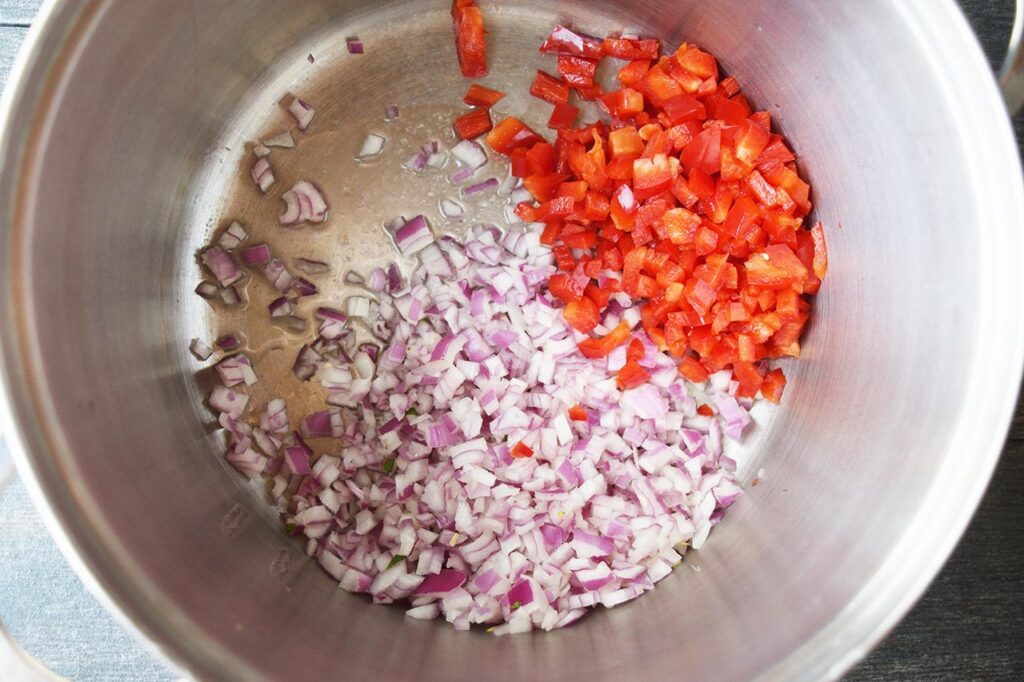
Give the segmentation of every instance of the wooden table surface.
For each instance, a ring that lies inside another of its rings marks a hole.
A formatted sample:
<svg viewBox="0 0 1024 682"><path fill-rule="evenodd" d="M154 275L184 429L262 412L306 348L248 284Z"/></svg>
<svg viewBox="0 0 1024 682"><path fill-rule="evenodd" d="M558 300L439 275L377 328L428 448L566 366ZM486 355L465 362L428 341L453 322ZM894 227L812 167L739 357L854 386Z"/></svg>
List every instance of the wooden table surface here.
<svg viewBox="0 0 1024 682"><path fill-rule="evenodd" d="M1024 680L1024 493L1024 402L1018 404L1014 425L992 483L966 535L928 592L881 646L847 676L850 681L913 680ZM62 563L21 489L17 488L0 500L0 566L10 567L14 561L50 577L49 582L36 580L20 581L8 572L0 580L0 614L33 653L73 680L166 680L173 676L134 642L118 632L116 624L100 611L65 565L49 566L49 573L38 567ZM993 65L1001 60L1012 23L1013 0L959 0L980 38ZM40 0L0 0L0 84L5 79L9 66L40 4ZM12 603L11 592L19 593L23 607L32 607L33 618L14 624L18 604ZM88 618L90 622L73 624L77 638L53 637L73 626L61 616ZM1024 115L1014 119L1018 140L1024 140ZM39 623L39 614L49 614L55 623ZM46 610L46 598L57 606ZM822 0L829 2L858 2L854 0ZM20 547L18 556L10 547Z"/></svg>

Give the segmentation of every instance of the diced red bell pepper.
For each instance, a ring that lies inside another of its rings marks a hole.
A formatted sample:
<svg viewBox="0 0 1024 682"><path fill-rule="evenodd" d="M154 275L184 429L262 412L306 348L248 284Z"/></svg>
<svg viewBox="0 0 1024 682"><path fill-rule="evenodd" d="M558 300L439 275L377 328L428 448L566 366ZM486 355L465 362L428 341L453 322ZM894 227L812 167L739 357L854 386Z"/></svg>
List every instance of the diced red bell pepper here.
<svg viewBox="0 0 1024 682"><path fill-rule="evenodd" d="M609 149L612 159L617 159L625 157L635 158L640 156L644 149L644 142L641 138L636 128L632 126L626 126L610 131L608 136L609 140Z"/></svg>
<svg viewBox="0 0 1024 682"><path fill-rule="evenodd" d="M527 176L523 181L525 187L538 202L545 202L551 200L557 195L558 188L565 179L565 176L557 173L551 173L549 174L536 174Z"/></svg>
<svg viewBox="0 0 1024 682"><path fill-rule="evenodd" d="M737 397L748 398L754 398L760 390L764 380L756 368L751 362L738 361L733 364L733 370L734 378L739 384L737 392Z"/></svg>
<svg viewBox="0 0 1024 682"><path fill-rule="evenodd" d="M602 42L596 38L575 32L561 25L557 25L539 49L541 53L566 54L594 59L600 59L603 55Z"/></svg>
<svg viewBox="0 0 1024 682"><path fill-rule="evenodd" d="M729 125L738 126L745 122L751 113L749 108L744 101L723 97L719 97L715 104L713 111L713 118L723 121Z"/></svg>
<svg viewBox="0 0 1024 682"><path fill-rule="evenodd" d="M463 76L473 78L485 77L488 73L486 58L486 42L482 12L473 0L454 0L452 10L458 58Z"/></svg>
<svg viewBox="0 0 1024 682"><path fill-rule="evenodd" d="M557 160L557 155L553 145L546 142L538 142L527 151L526 157L529 171L529 175L547 175L555 173Z"/></svg>
<svg viewBox="0 0 1024 682"><path fill-rule="evenodd" d="M646 60L636 60L631 62L620 69L617 76L618 81L623 85L628 87L637 88L650 67L650 62Z"/></svg>
<svg viewBox="0 0 1024 682"><path fill-rule="evenodd" d="M580 300L584 294L585 284L578 281L572 275L563 273L557 273L549 278L548 285L549 289L554 296L567 303Z"/></svg>
<svg viewBox="0 0 1024 682"><path fill-rule="evenodd" d="M672 125L678 125L693 120L700 121L706 119L707 115L705 105L696 98L687 94L682 94L669 99L664 102L664 111Z"/></svg>
<svg viewBox="0 0 1024 682"><path fill-rule="evenodd" d="M590 231L567 235L563 235L563 243L570 248L583 249L589 249L593 248L597 245L598 239L596 233Z"/></svg>
<svg viewBox="0 0 1024 682"><path fill-rule="evenodd" d="M582 341L578 344L578 348L583 355L588 358L599 358L606 357L613 350L624 343L629 337L631 333L631 329L627 322L620 322L616 327L604 337L596 338L589 338Z"/></svg>
<svg viewBox="0 0 1024 682"><path fill-rule="evenodd" d="M681 65L683 69L703 79L713 79L717 80L718 76L717 62L713 55L703 51L690 44L683 43L675 54L676 61Z"/></svg>
<svg viewBox="0 0 1024 682"><path fill-rule="evenodd" d="M601 103L611 116L617 119L626 120L633 118L644 110L644 98L641 92L630 88L624 88L604 94L599 98Z"/></svg>
<svg viewBox="0 0 1024 682"><path fill-rule="evenodd" d="M486 133L492 129L492 124L488 109L483 107L478 107L456 118L454 125L456 131L460 138L464 140L472 140Z"/></svg>
<svg viewBox="0 0 1024 682"><path fill-rule="evenodd" d="M571 87L589 87L593 85L597 67L597 60L566 54L559 54L557 58L557 70L563 81Z"/></svg>
<svg viewBox="0 0 1024 682"><path fill-rule="evenodd" d="M683 360L679 367L680 374L689 381L696 383L701 383L706 382L709 378L709 374L705 368L700 363L697 359L692 356L688 355Z"/></svg>
<svg viewBox="0 0 1024 682"><path fill-rule="evenodd" d="M584 422L588 421L588 414L585 408L577 404L570 408L569 407L568 413L569 419L573 421L580 421Z"/></svg>
<svg viewBox="0 0 1024 682"><path fill-rule="evenodd" d="M640 89L644 96L656 107L662 107L665 102L684 93L683 89L676 80L667 74L661 66L655 65L650 68L642 79Z"/></svg>
<svg viewBox="0 0 1024 682"><path fill-rule="evenodd" d="M521 441L519 441L510 450L510 456L515 459L519 459L532 457L534 450Z"/></svg>
<svg viewBox="0 0 1024 682"><path fill-rule="evenodd" d="M777 404L781 402L782 395L787 382L784 374L781 369L776 368L768 372L764 378L760 388L762 396L770 402Z"/></svg>
<svg viewBox="0 0 1024 682"><path fill-rule="evenodd" d="M685 147L680 156L680 160L687 170L698 169L709 175L719 172L721 167L720 153L721 147L721 128L714 126L704 130Z"/></svg>
<svg viewBox="0 0 1024 682"><path fill-rule="evenodd" d="M769 131L751 118L739 124L735 140L736 157L746 165L754 165L768 145L770 137Z"/></svg>
<svg viewBox="0 0 1024 682"><path fill-rule="evenodd" d="M526 178L529 174L529 169L526 155L527 151L524 147L520 147L513 150L509 156L510 160L510 171L513 176L519 178Z"/></svg>
<svg viewBox="0 0 1024 682"><path fill-rule="evenodd" d="M466 104L473 106L490 107L505 97L505 93L488 88L474 83L469 88L463 100Z"/></svg>
<svg viewBox="0 0 1024 682"><path fill-rule="evenodd" d="M637 387L649 381L651 377L649 372L644 368L635 362L627 362L620 370L616 377L616 382L620 390L626 390Z"/></svg>
<svg viewBox="0 0 1024 682"><path fill-rule="evenodd" d="M644 158L636 159L633 163L633 185L636 190L646 190L656 193L669 189L678 173L678 164L674 170L669 158L662 153L651 158Z"/></svg>
<svg viewBox="0 0 1024 682"><path fill-rule="evenodd" d="M765 174L795 160L794 154L790 151L781 137L775 136L770 138L770 141L758 157L756 161L756 166Z"/></svg>
<svg viewBox="0 0 1024 682"><path fill-rule="evenodd" d="M660 42L656 39L607 38L601 43L605 55L623 60L636 60L640 59L653 60L658 59L660 52Z"/></svg>
<svg viewBox="0 0 1024 682"><path fill-rule="evenodd" d="M569 248L564 246L559 246L552 249L553 254L556 259L556 264L559 269L563 271L570 271L574 270L576 263Z"/></svg>
<svg viewBox="0 0 1024 682"><path fill-rule="evenodd" d="M771 289L782 289L803 283L808 274L808 270L791 248L785 245L771 245L762 252L752 255L744 264L748 284Z"/></svg>
<svg viewBox="0 0 1024 682"><path fill-rule="evenodd" d="M542 244L550 246L554 245L558 240L561 234L562 224L555 222L545 223L545 227L541 234L540 241Z"/></svg>
<svg viewBox="0 0 1024 682"><path fill-rule="evenodd" d="M559 78L553 76L543 71L538 70L530 89L530 94L552 104L567 103L569 98L569 86Z"/></svg>
<svg viewBox="0 0 1024 682"><path fill-rule="evenodd" d="M567 103L559 103L555 105L546 127L557 130L572 128L575 124L580 110L576 107Z"/></svg>
<svg viewBox="0 0 1024 682"><path fill-rule="evenodd" d="M823 226L819 221L811 230L811 234L814 246L813 270L815 275L819 280L823 280L826 276L828 264L828 259Z"/></svg>
<svg viewBox="0 0 1024 682"><path fill-rule="evenodd" d="M684 245L693 243L695 239L697 230L701 224L701 220L698 215L684 208L675 208L668 211L661 217L670 240L675 244Z"/></svg>
<svg viewBox="0 0 1024 682"><path fill-rule="evenodd" d="M581 300L568 302L564 310L564 315L566 320L573 328L582 333L586 334L592 331L596 327L600 320L600 313L595 303L588 298L582 298Z"/></svg>
<svg viewBox="0 0 1024 682"><path fill-rule="evenodd" d="M513 117L509 117L497 123L487 136L486 140L489 146L497 152L504 155L509 155L514 149L522 147L530 147L543 140L540 136L521 121Z"/></svg>
<svg viewBox="0 0 1024 682"><path fill-rule="evenodd" d="M627 348L626 357L627 362L638 362L645 357L645 350L643 344L637 339L633 339Z"/></svg>

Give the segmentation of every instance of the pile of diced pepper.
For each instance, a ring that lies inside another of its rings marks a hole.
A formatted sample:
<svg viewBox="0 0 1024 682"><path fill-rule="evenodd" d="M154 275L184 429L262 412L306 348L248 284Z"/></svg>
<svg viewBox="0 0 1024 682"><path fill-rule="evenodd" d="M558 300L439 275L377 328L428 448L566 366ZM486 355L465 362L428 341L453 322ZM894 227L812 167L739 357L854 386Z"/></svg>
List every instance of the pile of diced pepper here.
<svg viewBox="0 0 1024 682"><path fill-rule="evenodd" d="M772 133L770 113L753 109L733 77L720 78L716 57L686 42L672 54L662 55L659 40L613 36L601 40L558 25L539 49L556 57L557 76L538 70L529 93L554 105L548 126L556 132L553 144L512 116L492 125L490 109L504 94L474 83L464 100L474 108L454 122L457 133L465 140L485 135L489 147L510 159L511 169L536 201L518 204L515 212L525 221L545 223L542 241L554 250L560 271L549 279L550 292L565 303L564 316L573 328L589 336L599 325L615 293L624 292L640 310L642 328L654 343L680 360L680 374L695 382L706 381L710 373L731 368L738 385L737 396L779 401L787 379L779 368L769 370L763 360L800 356L800 337L810 315L810 297L817 292L828 267L823 226L803 224L812 207L809 184L800 177L795 156L780 134ZM456 0L452 8L463 75L478 78L487 74L482 16L471 0ZM631 339L634 331L624 321L605 335L587 338L578 345L587 357L603 357ZM628 350L627 360L616 376L621 389L639 386L651 377ZM608 57L624 61L617 75L619 87L606 92L594 81L599 61ZM572 104L572 92L581 100L596 101L610 119L576 127L580 109Z"/></svg>

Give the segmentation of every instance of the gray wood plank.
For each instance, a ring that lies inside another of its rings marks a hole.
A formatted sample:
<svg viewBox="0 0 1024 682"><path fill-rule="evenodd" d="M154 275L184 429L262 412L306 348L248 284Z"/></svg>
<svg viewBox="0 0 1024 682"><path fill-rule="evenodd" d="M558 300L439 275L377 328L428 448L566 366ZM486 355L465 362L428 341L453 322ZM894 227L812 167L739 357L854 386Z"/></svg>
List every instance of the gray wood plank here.
<svg viewBox="0 0 1024 682"><path fill-rule="evenodd" d="M28 25L36 15L43 0L0 0L0 25Z"/></svg>
<svg viewBox="0 0 1024 682"><path fill-rule="evenodd" d="M20 27L8 27L0 26L0 88L5 83L10 68L18 49L26 34L28 29Z"/></svg>

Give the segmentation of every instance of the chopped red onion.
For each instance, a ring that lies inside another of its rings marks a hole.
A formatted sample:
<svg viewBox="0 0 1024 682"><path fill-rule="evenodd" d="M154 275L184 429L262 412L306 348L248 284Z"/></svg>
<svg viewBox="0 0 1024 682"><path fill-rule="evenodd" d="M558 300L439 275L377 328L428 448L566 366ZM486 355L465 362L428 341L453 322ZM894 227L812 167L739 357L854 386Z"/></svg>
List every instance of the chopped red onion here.
<svg viewBox="0 0 1024 682"><path fill-rule="evenodd" d="M329 340L336 340L350 333L347 327L348 317L345 313L330 308L320 307L315 312L316 317L320 319L321 323L318 334L322 338Z"/></svg>
<svg viewBox="0 0 1024 682"><path fill-rule="evenodd" d="M426 170L431 154L420 150L406 161L404 165L407 168L417 173L421 173Z"/></svg>
<svg viewBox="0 0 1024 682"><path fill-rule="evenodd" d="M223 303L228 306L233 306L241 304L241 297L237 290L234 286L229 286L219 290L220 297Z"/></svg>
<svg viewBox="0 0 1024 682"><path fill-rule="evenodd" d="M294 98L288 107L289 112L297 122L298 126L301 131L306 131L312 120L315 114L315 110L298 98Z"/></svg>
<svg viewBox="0 0 1024 682"><path fill-rule="evenodd" d="M235 334L227 334L220 337L215 341L215 345L220 349L224 351L231 351L241 347L241 340Z"/></svg>
<svg viewBox="0 0 1024 682"><path fill-rule="evenodd" d="M247 266L252 267L265 264L270 260L271 255L270 247L266 244L260 244L245 248L240 251L240 255L243 263Z"/></svg>
<svg viewBox="0 0 1024 682"><path fill-rule="evenodd" d="M412 255L435 241L425 216L418 215L402 225L392 234L397 248L404 255Z"/></svg>
<svg viewBox="0 0 1024 682"><path fill-rule="evenodd" d="M346 39L347 49L350 54L364 54L364 46L361 40L356 37Z"/></svg>
<svg viewBox="0 0 1024 682"><path fill-rule="evenodd" d="M203 281L198 284L195 289L196 293L203 298L210 299L218 295L219 287L211 282Z"/></svg>
<svg viewBox="0 0 1024 682"><path fill-rule="evenodd" d="M428 156L427 161L427 166L436 170L440 170L447 164L448 158L448 153L444 151L438 151Z"/></svg>
<svg viewBox="0 0 1024 682"><path fill-rule="evenodd" d="M209 400L210 407L216 411L234 418L241 417L249 400L249 396L239 391L235 390L219 385L215 385L211 393Z"/></svg>
<svg viewBox="0 0 1024 682"><path fill-rule="evenodd" d="M387 292L392 295L395 295L405 288L405 284L402 277L401 272L396 262L390 262L387 268Z"/></svg>
<svg viewBox="0 0 1024 682"><path fill-rule="evenodd" d="M202 253L201 259L203 263L210 272L218 281L222 287L226 287L244 278L244 273L237 265L232 256L220 247L210 247Z"/></svg>
<svg viewBox="0 0 1024 682"><path fill-rule="evenodd" d="M290 317L292 314L293 309L291 303L286 296L279 297L269 304L269 313L271 318Z"/></svg>
<svg viewBox="0 0 1024 682"><path fill-rule="evenodd" d="M251 170L251 175L253 180L262 192L266 193L276 180L272 170L268 159L264 156L257 159Z"/></svg>
<svg viewBox="0 0 1024 682"><path fill-rule="evenodd" d="M235 248L248 238L248 234L242 225L236 221L231 223L227 229L220 236L218 243L222 248L229 250Z"/></svg>
<svg viewBox="0 0 1024 682"><path fill-rule="evenodd" d="M369 298L358 296L354 296L347 298L346 304L348 317L365 317L369 315L371 302Z"/></svg>
<svg viewBox="0 0 1024 682"><path fill-rule="evenodd" d="M318 363L324 358L309 345L304 345L300 351L293 366L293 372L298 379L305 381L313 377L317 370Z"/></svg>
<svg viewBox="0 0 1024 682"><path fill-rule="evenodd" d="M364 278L358 273L354 271L350 270L346 274L344 278L344 283L359 286L363 285L365 282Z"/></svg>
<svg viewBox="0 0 1024 682"><path fill-rule="evenodd" d="M290 291L294 292L300 297L304 297L316 295L318 292L318 288L311 282L304 278L297 278L293 283Z"/></svg>
<svg viewBox="0 0 1024 682"><path fill-rule="evenodd" d="M230 388L239 384L244 383L250 386L257 383L257 376L252 368L252 364L248 357L242 354L238 354L227 358L221 361L215 365L215 369L221 380L224 386Z"/></svg>
<svg viewBox="0 0 1024 682"><path fill-rule="evenodd" d="M213 352L213 349L200 339L194 338L192 340L189 348L193 355L198 359L202 361L209 359Z"/></svg>
<svg viewBox="0 0 1024 682"><path fill-rule="evenodd" d="M365 282L365 286L372 291L381 292L387 288L387 275L383 269L378 267L372 270Z"/></svg>
<svg viewBox="0 0 1024 682"><path fill-rule="evenodd" d="M462 195L465 197L475 196L487 192L492 191L498 187L500 183L497 178L490 178L483 181L466 187L462 189Z"/></svg>
<svg viewBox="0 0 1024 682"><path fill-rule="evenodd" d="M398 118L400 114L398 106L394 105L388 105L385 109L385 120L390 121L394 120Z"/></svg>
<svg viewBox="0 0 1024 682"><path fill-rule="evenodd" d="M220 385L210 399L231 439L227 458L247 476L263 475L272 481L272 494L325 570L347 591L371 593L377 603L409 600L408 618L444 617L460 630L477 623L495 625L495 634L564 627L595 605L614 606L641 596L669 573L687 546L697 549L740 493L722 437L737 438L749 415L715 376L700 399L717 407L718 415L703 418L673 362L638 331L653 381L622 393L607 369L609 361L584 359L575 349L576 335L543 291L556 266L550 250L540 245L538 225L472 227L463 246L448 237L435 241L424 216L388 225L402 254L419 254L419 265L404 284L397 266L374 270L367 283L377 297L349 296L345 307L367 327L388 334L382 347L359 343L344 312L319 307L319 338L301 349L292 369L301 381L315 377L327 392L326 406L299 419L302 434L288 435L284 401L273 401L260 419L260 436L241 417L249 398ZM337 456L314 457L301 436L335 440ZM223 383L245 383L245 362L217 368ZM591 416L587 422L570 422L565 414L578 404ZM512 458L511 450L519 442L531 449L530 458ZM283 264L267 273L272 282L284 271ZM251 440L271 458L264 458L249 445ZM610 314L626 317L619 307Z"/></svg>
<svg viewBox="0 0 1024 682"><path fill-rule="evenodd" d="M253 146L253 154L257 159L261 159L268 156L272 151L265 145L261 143L258 143ZM260 180L254 178L258 185Z"/></svg>
<svg viewBox="0 0 1024 682"><path fill-rule="evenodd" d="M451 183L456 185L464 183L474 176L476 169L468 167L462 167L450 174L448 179Z"/></svg>
<svg viewBox="0 0 1024 682"><path fill-rule="evenodd" d="M482 147L474 141L468 140L463 140L457 144L451 149L451 153L459 163L466 167L474 170L486 165L488 159L486 153Z"/></svg>
<svg viewBox="0 0 1024 682"><path fill-rule="evenodd" d="M311 182L303 180L298 182L294 187L283 194L282 198L286 205L286 209L279 219L281 225L294 225L302 222L321 223L326 220L328 209L327 203L319 189Z"/></svg>

